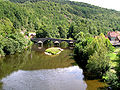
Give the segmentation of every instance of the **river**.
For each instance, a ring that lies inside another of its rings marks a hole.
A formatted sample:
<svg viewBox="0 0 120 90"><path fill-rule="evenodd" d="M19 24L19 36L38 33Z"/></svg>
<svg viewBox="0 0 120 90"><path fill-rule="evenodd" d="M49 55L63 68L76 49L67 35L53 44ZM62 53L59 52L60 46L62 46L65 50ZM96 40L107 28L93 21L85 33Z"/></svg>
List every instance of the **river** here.
<svg viewBox="0 0 120 90"><path fill-rule="evenodd" d="M18 53L14 55L7 55L6 57L2 57L0 60L0 89L3 90L96 90L101 87L105 87L105 83L102 83L97 80L84 80L83 70L76 65L74 60L72 57L73 50L72 50L68 48L64 49L64 51L58 55L56 56L49 56L44 54L46 47L41 48L36 45L33 45L32 49L24 52L25 53Z"/></svg>

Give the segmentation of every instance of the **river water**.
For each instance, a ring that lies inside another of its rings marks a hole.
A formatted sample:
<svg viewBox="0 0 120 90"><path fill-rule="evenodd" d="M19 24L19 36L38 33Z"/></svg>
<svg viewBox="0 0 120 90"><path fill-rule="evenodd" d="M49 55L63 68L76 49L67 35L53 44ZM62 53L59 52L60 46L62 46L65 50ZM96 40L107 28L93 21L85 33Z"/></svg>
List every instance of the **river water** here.
<svg viewBox="0 0 120 90"><path fill-rule="evenodd" d="M104 87L105 85L105 84L100 82L97 80L88 80L84 81L84 79L83 70L81 69L76 65L75 66L75 62L72 57L73 50L67 49L69 48L64 49L64 51L58 55L56 56L49 56L44 54L44 52L46 48L41 48L36 45L34 45L31 51L25 51L24 53L12 55L9 55L0 59L0 89L3 90L96 90L100 87Z"/></svg>

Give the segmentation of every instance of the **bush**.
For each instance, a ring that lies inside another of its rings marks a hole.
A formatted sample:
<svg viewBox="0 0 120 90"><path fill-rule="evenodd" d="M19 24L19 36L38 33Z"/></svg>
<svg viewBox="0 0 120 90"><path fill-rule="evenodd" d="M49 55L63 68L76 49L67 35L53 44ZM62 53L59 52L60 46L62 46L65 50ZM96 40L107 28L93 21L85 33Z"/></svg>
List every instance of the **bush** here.
<svg viewBox="0 0 120 90"><path fill-rule="evenodd" d="M106 74L101 78L105 80L103 81L106 81L110 86L111 87L115 89L120 87L118 86L120 85L118 81L118 78L115 72L113 71L107 71Z"/></svg>
<svg viewBox="0 0 120 90"><path fill-rule="evenodd" d="M105 36L103 34L99 34L101 35L94 37L96 38L91 37L87 37L87 36L83 34L81 35L85 37L82 37L82 40L81 38L77 40L79 43L75 45L74 53L75 55L74 57L76 61L76 62L81 66L79 67L84 66L81 68L88 69L88 71L93 73L101 77L108 69L109 71L110 65L110 60L108 56L107 58L107 54L110 50L111 51L113 50L108 48L109 47L107 46L111 46L112 49L113 46L112 47L111 45L108 41L107 42Z"/></svg>
<svg viewBox="0 0 120 90"><path fill-rule="evenodd" d="M116 48L111 45L113 44L111 44L109 39L106 39L105 42L106 48L107 46L108 51L113 52L115 49Z"/></svg>
<svg viewBox="0 0 120 90"><path fill-rule="evenodd" d="M105 54L103 50L98 51L100 52L96 52L92 55L90 57L88 61L88 63L86 67L87 67L88 72L91 72L96 75L100 77L101 78L110 68L110 60L108 56L107 58L106 52Z"/></svg>
<svg viewBox="0 0 120 90"><path fill-rule="evenodd" d="M3 50L0 48L0 57L5 55Z"/></svg>
<svg viewBox="0 0 120 90"><path fill-rule="evenodd" d="M19 47L18 44L18 42L13 40L14 39L9 38L5 43L5 48L4 46L3 51L7 54L14 54L16 51L17 47Z"/></svg>

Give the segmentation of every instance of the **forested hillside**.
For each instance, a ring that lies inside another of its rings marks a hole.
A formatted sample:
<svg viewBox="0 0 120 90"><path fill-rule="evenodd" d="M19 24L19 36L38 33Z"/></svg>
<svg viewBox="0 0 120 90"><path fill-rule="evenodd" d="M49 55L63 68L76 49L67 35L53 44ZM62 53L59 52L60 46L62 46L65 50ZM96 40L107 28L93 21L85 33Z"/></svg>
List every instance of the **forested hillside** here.
<svg viewBox="0 0 120 90"><path fill-rule="evenodd" d="M101 32L105 33L108 31L120 30L120 12L115 11L106 9L91 5L79 2L74 2L63 0L11 0L9 1L1 1L0 4L0 18L6 17L7 18L12 22L15 29L30 31L36 31L38 37L47 37L64 38L68 38L70 37L75 38L76 35L80 32L89 33L93 35L97 35L101 33Z"/></svg>
<svg viewBox="0 0 120 90"><path fill-rule="evenodd" d="M27 36L28 32L36 32L38 38L39 37L45 37L64 38L71 38L76 39L80 32L87 34L95 35L99 35L101 32L105 34L109 31L113 31L118 30L120 31L120 12L115 11L102 8L84 3L77 2L73 2L66 0L13 0L7 1L9 0L0 0L0 34L1 40L0 53L4 54L9 54L14 53L20 51L28 45L28 41L25 41L24 36L21 36L20 32L23 31ZM15 49L12 51L13 47ZM6 41L3 40L8 40ZM15 40L16 42L13 41ZM6 43L3 42L8 42ZM11 50L9 49L12 48Z"/></svg>

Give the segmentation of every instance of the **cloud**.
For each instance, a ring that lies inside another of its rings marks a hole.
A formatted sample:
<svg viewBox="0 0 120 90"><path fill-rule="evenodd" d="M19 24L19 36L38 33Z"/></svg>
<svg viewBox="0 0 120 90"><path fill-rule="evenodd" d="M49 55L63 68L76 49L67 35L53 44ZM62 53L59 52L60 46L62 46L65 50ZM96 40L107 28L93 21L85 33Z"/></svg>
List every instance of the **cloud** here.
<svg viewBox="0 0 120 90"><path fill-rule="evenodd" d="M110 9L114 9L120 11L120 0L70 0L72 1L76 1L88 3L94 5L106 8Z"/></svg>

